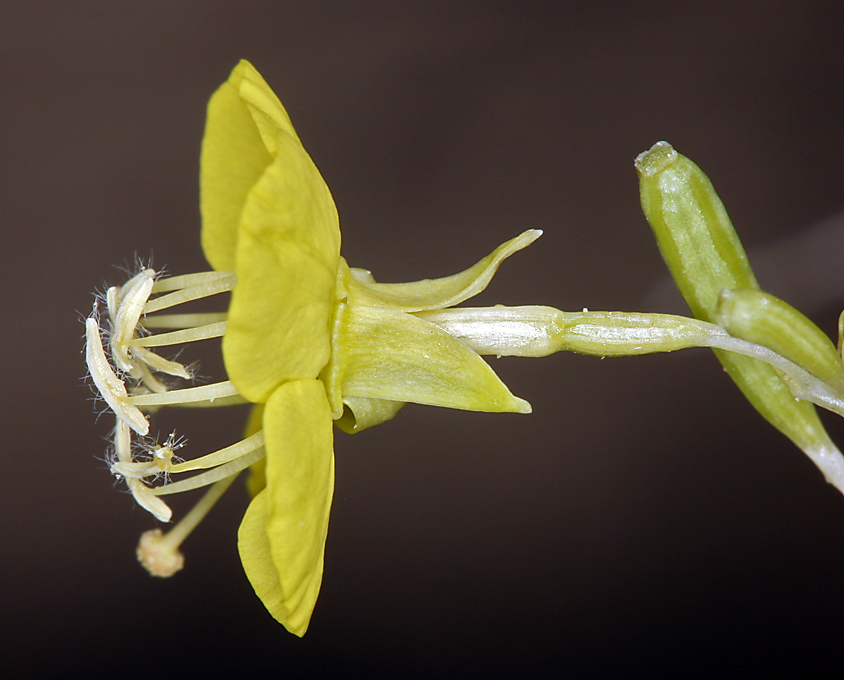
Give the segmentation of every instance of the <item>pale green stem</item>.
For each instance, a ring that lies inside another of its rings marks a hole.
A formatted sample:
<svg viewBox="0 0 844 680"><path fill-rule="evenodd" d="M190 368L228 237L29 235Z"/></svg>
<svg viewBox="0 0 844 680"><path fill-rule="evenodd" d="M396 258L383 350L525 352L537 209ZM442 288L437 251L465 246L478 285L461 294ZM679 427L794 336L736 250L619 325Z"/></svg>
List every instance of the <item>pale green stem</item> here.
<svg viewBox="0 0 844 680"><path fill-rule="evenodd" d="M799 366L767 348L733 337L718 325L686 317L672 315L617 312L563 312L554 308L537 306L517 307L496 306L489 308L462 308L420 312L415 315L438 326L480 354L503 356L544 356L560 351L568 351L597 356L629 356L699 347L725 350L764 361L783 373L794 396L812 402L844 417L844 394Z"/></svg>
<svg viewBox="0 0 844 680"><path fill-rule="evenodd" d="M626 356L671 351L694 347L707 347L724 350L764 361L782 373L785 381L795 398L809 401L844 416L844 394L797 365L769 349L731 336L720 326L690 318L672 315L614 312L590 312L568 313L547 307L525 307L509 308L508 307L449 309L416 313L419 317L442 328L480 354L527 356L543 356L563 350L600 356ZM844 457L826 436L819 441L801 447L824 474L828 482L844 494Z"/></svg>

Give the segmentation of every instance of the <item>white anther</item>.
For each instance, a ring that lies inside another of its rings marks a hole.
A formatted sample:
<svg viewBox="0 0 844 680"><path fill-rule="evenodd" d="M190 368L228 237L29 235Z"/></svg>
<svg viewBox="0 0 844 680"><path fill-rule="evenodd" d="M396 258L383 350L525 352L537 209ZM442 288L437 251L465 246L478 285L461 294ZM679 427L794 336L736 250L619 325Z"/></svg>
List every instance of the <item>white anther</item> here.
<svg viewBox="0 0 844 680"><path fill-rule="evenodd" d="M172 510L159 498L151 493L151 489L139 480L128 478L127 483L132 494L138 504L162 522L169 522L172 517Z"/></svg>
<svg viewBox="0 0 844 680"><path fill-rule="evenodd" d="M133 279L134 283L126 292L121 296L115 317L111 341L111 351L116 364L122 370L132 373L135 366L128 354L128 344L132 339L145 306L153 288L155 273L152 269L145 269Z"/></svg>
<svg viewBox="0 0 844 680"><path fill-rule="evenodd" d="M110 287L106 293L106 302L110 321L112 325L114 325L120 301L119 289L116 287Z"/></svg>
<svg viewBox="0 0 844 680"><path fill-rule="evenodd" d="M156 393L160 393L168 391L167 386L154 377L148 366L144 363L139 363L135 365L136 371L134 377L140 380L145 388L151 392ZM146 393L142 388L136 387L133 391L133 395L142 394Z"/></svg>
<svg viewBox="0 0 844 680"><path fill-rule="evenodd" d="M117 461L111 465L110 470L115 476L123 477L127 479L142 479L148 476L157 476L160 472L155 460L150 461L138 462L125 462Z"/></svg>
<svg viewBox="0 0 844 680"><path fill-rule="evenodd" d="M141 435L146 435L149 430L149 424L140 409L128 402L128 395L124 384L116 375L110 365L104 351L97 321L94 317L89 317L86 321L86 362L93 381L103 398L119 419Z"/></svg>
<svg viewBox="0 0 844 680"><path fill-rule="evenodd" d="M138 504L163 522L169 522L172 516L172 512L168 505L152 493L151 489L138 479L127 476L127 486ZM114 438L115 453L118 459L112 469L117 465L122 464L129 466L133 465L131 449L131 435L128 427L123 421L118 421Z"/></svg>
<svg viewBox="0 0 844 680"><path fill-rule="evenodd" d="M133 356L147 364L150 368L156 371L188 380L192 377L183 364L175 361L168 360L141 346L132 346L129 351Z"/></svg>

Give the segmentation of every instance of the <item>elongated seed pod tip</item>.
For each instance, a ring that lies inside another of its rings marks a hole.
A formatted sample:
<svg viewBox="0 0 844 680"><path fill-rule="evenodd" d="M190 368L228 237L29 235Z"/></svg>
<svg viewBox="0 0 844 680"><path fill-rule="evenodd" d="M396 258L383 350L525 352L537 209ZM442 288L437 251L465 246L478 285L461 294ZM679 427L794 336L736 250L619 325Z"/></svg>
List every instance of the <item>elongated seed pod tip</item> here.
<svg viewBox="0 0 844 680"><path fill-rule="evenodd" d="M649 150L645 151L638 155L634 162L639 173L645 176L652 176L663 170L669 165L678 159L678 154L668 142L660 141L654 144Z"/></svg>

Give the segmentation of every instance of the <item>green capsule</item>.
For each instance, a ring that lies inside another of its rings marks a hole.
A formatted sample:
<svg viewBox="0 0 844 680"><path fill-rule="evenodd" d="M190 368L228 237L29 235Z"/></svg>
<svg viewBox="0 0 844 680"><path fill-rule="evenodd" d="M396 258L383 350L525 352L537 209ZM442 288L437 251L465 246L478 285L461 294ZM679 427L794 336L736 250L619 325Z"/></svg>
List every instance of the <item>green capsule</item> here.
<svg viewBox="0 0 844 680"><path fill-rule="evenodd" d="M723 205L706 175L691 161L679 154L667 142L659 142L638 157L635 164L639 175L642 207L655 235L664 259L683 296L696 318L715 323L720 290L740 288L759 289L743 248ZM765 419L815 459L819 450L835 450L811 403L795 399L788 387L771 366L758 360L728 352L715 350L718 359L746 397Z"/></svg>
<svg viewBox="0 0 844 680"><path fill-rule="evenodd" d="M661 253L694 317L714 323L719 293L724 288L759 288L743 247L724 207L707 176L691 161L678 153L667 142L659 142L635 161L640 180L640 194L643 210L655 233Z"/></svg>
<svg viewBox="0 0 844 680"><path fill-rule="evenodd" d="M829 385L840 386L844 383L844 364L835 346L826 334L799 311L773 295L752 289L737 289L721 291L717 311L717 320L731 335L768 348L800 366Z"/></svg>

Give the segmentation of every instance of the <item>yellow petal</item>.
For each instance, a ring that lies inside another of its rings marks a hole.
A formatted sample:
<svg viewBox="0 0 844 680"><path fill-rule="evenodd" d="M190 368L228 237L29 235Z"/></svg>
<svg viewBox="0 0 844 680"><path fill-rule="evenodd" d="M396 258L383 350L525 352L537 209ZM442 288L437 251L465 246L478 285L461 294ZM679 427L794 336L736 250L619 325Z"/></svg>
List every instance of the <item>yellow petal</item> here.
<svg viewBox="0 0 844 680"><path fill-rule="evenodd" d="M202 221L202 246L207 259L215 270L233 270L238 223L248 192L271 162L276 153L276 138L283 133L298 139L287 114L278 99L260 75L248 61L241 61L224 84L215 92L209 103L201 154L200 190Z"/></svg>
<svg viewBox="0 0 844 680"><path fill-rule="evenodd" d="M468 269L455 275L437 279L429 279L413 282L388 284L375 282L370 272L363 270L350 270L346 280L349 293L348 302L355 305L393 309L409 312L446 308L456 305L480 293L488 285L503 260L532 243L543 233L539 230L528 230L498 247L495 251Z"/></svg>
<svg viewBox="0 0 844 680"><path fill-rule="evenodd" d="M478 411L530 413L530 404L512 394L485 361L458 340L436 326L407 313L390 310L339 305L340 326L329 376L325 376L330 391L334 391L336 381L340 381L342 398L362 397Z"/></svg>
<svg viewBox="0 0 844 680"><path fill-rule="evenodd" d="M326 185L310 158L298 142L288 135L279 135L276 158L249 193L241 218L235 267L238 281L233 292L223 350L228 375L242 395L252 402L264 402L278 385L287 380L316 377L330 356L330 327L340 246L339 222L335 205Z"/></svg>
<svg viewBox="0 0 844 680"><path fill-rule="evenodd" d="M266 405L264 420L267 452L267 487L250 504L238 533L238 547L245 571L256 592L271 614L292 633L301 636L306 632L319 591L323 572L324 551L334 484L334 463L331 418L323 386L317 379L286 383L273 393Z"/></svg>
<svg viewBox="0 0 844 680"><path fill-rule="evenodd" d="M243 103L247 106L264 144L272 157L276 156L277 138L281 132L288 134L298 141L298 136L294 129L289 117L281 102L263 78L249 62L242 60L236 69L241 77L239 84L239 95Z"/></svg>
<svg viewBox="0 0 844 680"><path fill-rule="evenodd" d="M265 472L266 462L266 458L262 459L250 466L246 482L247 491L252 498L256 497L260 491L264 489L266 485L266 476ZM250 412L245 431L244 436L248 438L263 428L263 420L264 404L258 404L253 407Z"/></svg>

